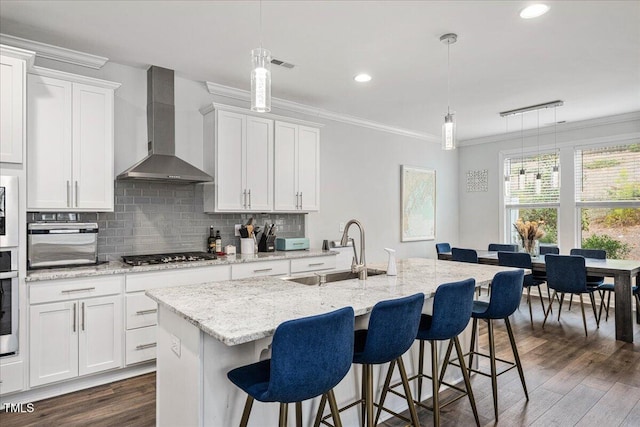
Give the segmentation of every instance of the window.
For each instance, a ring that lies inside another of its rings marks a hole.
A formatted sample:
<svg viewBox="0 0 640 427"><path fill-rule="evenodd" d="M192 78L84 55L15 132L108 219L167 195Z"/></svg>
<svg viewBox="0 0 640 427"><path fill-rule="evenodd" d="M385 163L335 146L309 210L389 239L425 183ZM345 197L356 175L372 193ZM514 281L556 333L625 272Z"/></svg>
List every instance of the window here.
<svg viewBox="0 0 640 427"><path fill-rule="evenodd" d="M556 244L558 240L558 222L559 188L553 186L552 173L557 158L555 151L522 157L514 156L504 159L504 184L506 217L506 235L512 243L521 243L513 226L517 219L521 218L525 221L544 221L545 236L539 242ZM524 168L524 188L520 189L520 172ZM537 192L535 180L538 173L541 177L541 184Z"/></svg>
<svg viewBox="0 0 640 427"><path fill-rule="evenodd" d="M583 248L605 249L609 258L640 259L640 177L640 143L600 148L579 149L575 151L575 190L580 242Z"/></svg>

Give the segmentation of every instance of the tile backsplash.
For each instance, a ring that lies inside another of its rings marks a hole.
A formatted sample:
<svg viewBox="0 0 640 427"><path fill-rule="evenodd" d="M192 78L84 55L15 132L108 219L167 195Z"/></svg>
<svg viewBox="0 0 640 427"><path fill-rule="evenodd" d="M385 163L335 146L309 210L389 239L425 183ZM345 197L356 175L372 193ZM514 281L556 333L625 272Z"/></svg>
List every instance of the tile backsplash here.
<svg viewBox="0 0 640 427"><path fill-rule="evenodd" d="M304 237L305 214L247 213L223 213L209 214L203 213L203 190L202 185L146 182L140 181L115 181L115 201L114 212L80 213L78 221L95 221L99 224L98 253L100 261L119 259L123 255L205 250L210 225L221 232L223 245L232 244L239 248L239 238L234 236L235 224L245 223L253 216L255 225L263 227L265 223L275 223L278 237ZM36 215L32 213L28 215L28 221L35 221Z"/></svg>

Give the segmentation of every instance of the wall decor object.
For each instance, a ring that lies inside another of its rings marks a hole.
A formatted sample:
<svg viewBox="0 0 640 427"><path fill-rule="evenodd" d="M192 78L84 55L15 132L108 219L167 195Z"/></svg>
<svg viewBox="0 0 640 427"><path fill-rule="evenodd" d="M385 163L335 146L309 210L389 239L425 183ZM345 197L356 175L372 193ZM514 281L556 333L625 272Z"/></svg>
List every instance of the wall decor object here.
<svg viewBox="0 0 640 427"><path fill-rule="evenodd" d="M403 165L401 165L401 241L435 240L435 235L436 179L435 170L431 170Z"/></svg>
<svg viewBox="0 0 640 427"><path fill-rule="evenodd" d="M488 171L486 168L485 170L467 171L467 192L488 192Z"/></svg>

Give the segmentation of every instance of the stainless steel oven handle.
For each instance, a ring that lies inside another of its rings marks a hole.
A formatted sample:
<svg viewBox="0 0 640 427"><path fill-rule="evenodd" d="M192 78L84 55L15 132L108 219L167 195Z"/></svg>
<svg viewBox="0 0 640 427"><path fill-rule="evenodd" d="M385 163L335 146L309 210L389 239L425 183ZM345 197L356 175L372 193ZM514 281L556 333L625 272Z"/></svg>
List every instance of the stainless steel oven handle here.
<svg viewBox="0 0 640 427"><path fill-rule="evenodd" d="M89 287L87 288L74 289L66 290L62 290L61 293L71 293L89 291L97 289L94 287Z"/></svg>
<svg viewBox="0 0 640 427"><path fill-rule="evenodd" d="M10 272L6 272L0 273L0 279L5 280L3 279L8 279L17 278L18 276L18 271L8 271Z"/></svg>

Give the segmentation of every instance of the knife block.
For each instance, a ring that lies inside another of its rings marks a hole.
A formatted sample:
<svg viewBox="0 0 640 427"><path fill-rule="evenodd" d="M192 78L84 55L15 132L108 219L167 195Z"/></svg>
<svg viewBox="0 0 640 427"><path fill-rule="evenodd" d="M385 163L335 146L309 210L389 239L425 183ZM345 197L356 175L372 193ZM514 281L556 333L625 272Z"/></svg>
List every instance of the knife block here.
<svg viewBox="0 0 640 427"><path fill-rule="evenodd" d="M258 245L258 248L259 252L274 252L275 250L275 243L276 235L267 235L263 233Z"/></svg>

